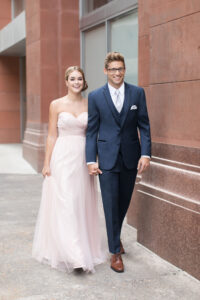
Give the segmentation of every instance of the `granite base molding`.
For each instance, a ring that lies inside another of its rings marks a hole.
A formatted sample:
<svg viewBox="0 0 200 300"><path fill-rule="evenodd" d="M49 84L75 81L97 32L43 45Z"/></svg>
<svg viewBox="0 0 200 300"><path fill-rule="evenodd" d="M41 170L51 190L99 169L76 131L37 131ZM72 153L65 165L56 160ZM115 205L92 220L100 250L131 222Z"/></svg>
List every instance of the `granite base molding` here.
<svg viewBox="0 0 200 300"><path fill-rule="evenodd" d="M198 279L200 279L200 270L199 266L200 258L200 183L199 161L200 149L165 144L153 143L153 154L150 169L145 173L137 184L134 191L127 219L129 224L137 228L138 232L138 242L168 261L187 272Z"/></svg>
<svg viewBox="0 0 200 300"><path fill-rule="evenodd" d="M200 173L200 148L188 147L184 146L167 144L161 143L157 143L153 142L152 145L152 161L156 162L170 166Z"/></svg>
<svg viewBox="0 0 200 300"><path fill-rule="evenodd" d="M48 127L47 129L47 124L32 123L28 123L25 132L23 143L23 156L32 166L37 172L41 172L43 165L44 160L45 148L47 133Z"/></svg>
<svg viewBox="0 0 200 300"><path fill-rule="evenodd" d="M200 257L200 214L196 211L166 200L163 193L163 198L153 195L154 191L152 190L147 193L138 189L138 210L140 217L138 218L137 229L138 236L137 237L137 241L166 260L180 268L200 280L200 271L199 267Z"/></svg>

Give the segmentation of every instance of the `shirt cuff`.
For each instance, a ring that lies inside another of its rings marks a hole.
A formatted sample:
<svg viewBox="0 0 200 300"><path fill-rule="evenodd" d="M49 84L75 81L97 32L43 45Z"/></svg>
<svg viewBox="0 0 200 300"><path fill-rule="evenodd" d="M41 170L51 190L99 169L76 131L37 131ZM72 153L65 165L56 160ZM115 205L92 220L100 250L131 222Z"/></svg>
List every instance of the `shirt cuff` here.
<svg viewBox="0 0 200 300"><path fill-rule="evenodd" d="M87 162L87 165L93 164L97 162Z"/></svg>
<svg viewBox="0 0 200 300"><path fill-rule="evenodd" d="M151 157L147 155L143 155L140 157L145 157L151 159Z"/></svg>

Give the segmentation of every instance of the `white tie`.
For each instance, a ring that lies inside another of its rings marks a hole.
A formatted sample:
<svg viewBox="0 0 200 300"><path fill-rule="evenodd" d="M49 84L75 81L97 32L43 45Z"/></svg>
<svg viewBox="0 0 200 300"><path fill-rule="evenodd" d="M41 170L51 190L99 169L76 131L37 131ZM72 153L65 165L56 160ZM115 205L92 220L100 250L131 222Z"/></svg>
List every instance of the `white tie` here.
<svg viewBox="0 0 200 300"><path fill-rule="evenodd" d="M123 103L122 103L120 95L120 91L118 90L116 90L115 93L115 104L116 108L120 114L122 107Z"/></svg>

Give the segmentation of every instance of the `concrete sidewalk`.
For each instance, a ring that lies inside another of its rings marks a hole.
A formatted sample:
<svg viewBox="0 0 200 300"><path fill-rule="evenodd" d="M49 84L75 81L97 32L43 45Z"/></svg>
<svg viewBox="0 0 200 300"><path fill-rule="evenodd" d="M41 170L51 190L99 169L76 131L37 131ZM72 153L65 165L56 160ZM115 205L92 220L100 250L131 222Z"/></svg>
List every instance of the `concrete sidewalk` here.
<svg viewBox="0 0 200 300"><path fill-rule="evenodd" d="M0 144L0 173L9 174L36 174L36 172L28 162L23 159L22 152L22 144Z"/></svg>
<svg viewBox="0 0 200 300"><path fill-rule="evenodd" d="M0 300L49 300L82 299L89 300L93 299L118 300L124 299L129 300L200 300L200 282L160 258L136 242L136 230L126 224L123 229L122 237L126 251L124 256L125 272L121 274L116 273L111 270L109 266L109 262L96 267L96 273L92 274L76 273L66 274L50 268L49 266L40 264L31 258L31 252L34 229L40 201L42 181L42 176L38 174L0 174ZM104 231L104 219L101 206L101 225Z"/></svg>

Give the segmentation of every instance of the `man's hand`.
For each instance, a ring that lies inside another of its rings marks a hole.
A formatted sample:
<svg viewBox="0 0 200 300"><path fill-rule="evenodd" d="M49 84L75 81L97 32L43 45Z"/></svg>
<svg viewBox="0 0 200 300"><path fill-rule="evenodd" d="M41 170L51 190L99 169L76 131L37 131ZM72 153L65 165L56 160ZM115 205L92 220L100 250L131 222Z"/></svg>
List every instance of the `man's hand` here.
<svg viewBox="0 0 200 300"><path fill-rule="evenodd" d="M150 163L150 159L146 157L141 157L138 163L137 169L139 174L141 174L143 172L149 167Z"/></svg>
<svg viewBox="0 0 200 300"><path fill-rule="evenodd" d="M99 167L98 163L92 163L94 164L90 164L88 165L88 169L89 175L97 175L102 174L102 172L99 168Z"/></svg>

